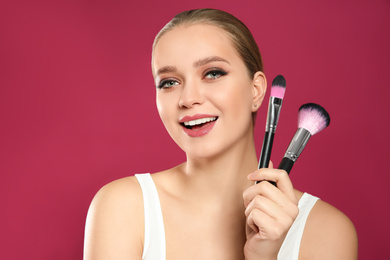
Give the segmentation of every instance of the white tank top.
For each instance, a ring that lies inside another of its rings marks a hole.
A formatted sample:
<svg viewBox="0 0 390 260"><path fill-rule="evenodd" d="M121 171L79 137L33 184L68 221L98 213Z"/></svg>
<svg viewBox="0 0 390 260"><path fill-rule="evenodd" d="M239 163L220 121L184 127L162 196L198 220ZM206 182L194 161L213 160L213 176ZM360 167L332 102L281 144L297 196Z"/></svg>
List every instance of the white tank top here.
<svg viewBox="0 0 390 260"><path fill-rule="evenodd" d="M156 187L149 173L144 174L137 174L135 175L141 187L143 195L144 207L145 228L144 245L142 260L166 260L166 248L164 224L160 203ZM307 218L312 208L318 200L318 198L306 193L304 193L298 203L299 213L296 219L290 229L283 243L278 255L278 260L298 260L299 250L302 236Z"/></svg>

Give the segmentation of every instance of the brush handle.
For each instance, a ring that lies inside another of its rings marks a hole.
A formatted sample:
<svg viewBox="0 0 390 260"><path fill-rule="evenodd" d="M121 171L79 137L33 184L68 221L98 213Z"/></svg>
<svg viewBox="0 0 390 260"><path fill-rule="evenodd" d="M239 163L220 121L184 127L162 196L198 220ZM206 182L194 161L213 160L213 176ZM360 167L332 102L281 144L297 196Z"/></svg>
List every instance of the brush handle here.
<svg viewBox="0 0 390 260"><path fill-rule="evenodd" d="M266 128L263 143L262 150L260 156L258 168L268 168L272 150L274 137L278 121L283 99L271 96L270 98L267 117ZM276 182L268 181L275 186L276 186ZM256 184L260 182L261 181L256 181Z"/></svg>
<svg viewBox="0 0 390 260"><path fill-rule="evenodd" d="M267 131L266 130L263 142L262 150L261 151L259 163L258 167L259 169L264 168L268 168L271 154L272 150L273 143L274 137L274 133Z"/></svg>
<svg viewBox="0 0 390 260"><path fill-rule="evenodd" d="M283 158L278 167L278 169L280 169L284 170L289 174L294 164L297 160L300 155L307 144L311 136L311 134L307 129L303 128L298 128L289 145Z"/></svg>
<svg viewBox="0 0 390 260"><path fill-rule="evenodd" d="M258 167L259 169L264 168L268 168L271 154L272 150L274 137L274 133L272 132L266 131L265 134L263 142L262 150L260 156L259 164ZM276 186L276 183L272 181L268 181L275 186ZM256 185L257 184L261 181L256 181Z"/></svg>
<svg viewBox="0 0 390 260"><path fill-rule="evenodd" d="M278 167L278 169L280 169L284 170L289 174L295 162L290 159L286 157L284 157L280 163Z"/></svg>

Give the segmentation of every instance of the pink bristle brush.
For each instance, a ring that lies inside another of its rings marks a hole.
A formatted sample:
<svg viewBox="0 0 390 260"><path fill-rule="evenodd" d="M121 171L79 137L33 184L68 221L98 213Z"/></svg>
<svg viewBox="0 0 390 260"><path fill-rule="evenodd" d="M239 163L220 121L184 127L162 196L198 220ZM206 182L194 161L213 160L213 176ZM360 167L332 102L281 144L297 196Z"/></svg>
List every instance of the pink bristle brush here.
<svg viewBox="0 0 390 260"><path fill-rule="evenodd" d="M261 152L259 161L258 168L267 168L269 165L273 144L274 137L279 118L280 113L284 96L286 89L286 80L282 75L278 75L273 79L271 90L267 117L265 133ZM256 181L256 184L260 182ZM276 185L275 183L272 184Z"/></svg>
<svg viewBox="0 0 390 260"><path fill-rule="evenodd" d="M290 173L291 169L305 147L310 137L326 128L330 122L330 117L328 113L324 108L317 104L312 103L308 103L303 105L299 108L298 117L298 128L288 147L283 159L279 165L278 169L282 169L289 173Z"/></svg>
<svg viewBox="0 0 390 260"><path fill-rule="evenodd" d="M258 168L267 168L269 164L273 143L274 136L279 118L280 111L282 106L283 98L285 93L286 87L286 79L281 75L279 75L274 78L272 84L270 96L265 133L264 137L263 144L260 156Z"/></svg>

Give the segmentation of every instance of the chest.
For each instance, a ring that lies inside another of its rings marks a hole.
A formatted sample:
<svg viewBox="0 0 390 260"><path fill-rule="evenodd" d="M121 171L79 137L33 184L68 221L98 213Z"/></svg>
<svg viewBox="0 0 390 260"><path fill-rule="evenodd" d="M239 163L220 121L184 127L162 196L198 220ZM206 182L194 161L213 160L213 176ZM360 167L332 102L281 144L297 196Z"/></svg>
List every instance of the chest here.
<svg viewBox="0 0 390 260"><path fill-rule="evenodd" d="M187 203L180 201L161 198L161 207L164 224L166 243L166 251L167 259L171 260L180 259L205 259L203 260L211 259L215 260L244 259L243 248L246 240L245 231L245 221L244 208L209 204L205 205L194 203Z"/></svg>

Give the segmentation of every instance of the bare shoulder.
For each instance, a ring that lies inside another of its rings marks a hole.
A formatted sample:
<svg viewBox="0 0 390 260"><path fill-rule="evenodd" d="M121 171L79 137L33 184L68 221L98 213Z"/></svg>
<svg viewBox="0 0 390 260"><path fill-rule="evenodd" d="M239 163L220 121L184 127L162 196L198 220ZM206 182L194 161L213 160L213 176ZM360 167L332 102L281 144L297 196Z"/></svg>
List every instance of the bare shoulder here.
<svg viewBox="0 0 390 260"><path fill-rule="evenodd" d="M356 230L353 224L347 216L339 210L326 202L319 200L315 205L310 213L305 227L300 250L300 259L331 259L335 260L340 259L346 260L351 259L357 259L358 245Z"/></svg>
<svg viewBox="0 0 390 260"><path fill-rule="evenodd" d="M143 202L142 191L136 177L126 177L112 182L106 185L99 190L93 199L90 206L87 217L85 230L84 259L141 259L143 247L144 224L143 215Z"/></svg>

